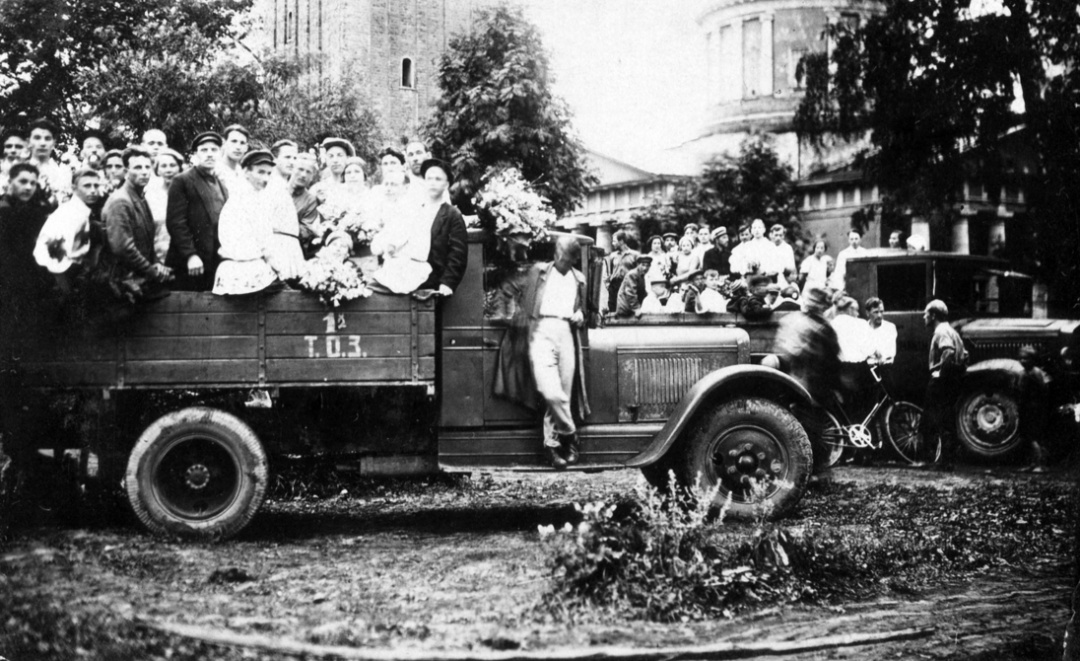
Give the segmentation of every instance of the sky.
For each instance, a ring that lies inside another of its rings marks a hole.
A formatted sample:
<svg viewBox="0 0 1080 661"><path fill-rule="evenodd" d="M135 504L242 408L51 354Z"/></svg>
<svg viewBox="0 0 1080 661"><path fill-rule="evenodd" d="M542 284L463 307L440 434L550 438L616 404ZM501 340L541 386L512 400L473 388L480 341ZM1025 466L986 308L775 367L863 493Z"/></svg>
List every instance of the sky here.
<svg viewBox="0 0 1080 661"><path fill-rule="evenodd" d="M702 124L703 97L699 82L704 78L703 41L696 24L696 9L703 3L690 0L526 0L526 14L540 29L556 80L553 91L567 101L574 116L573 124L586 146L611 156L633 160L635 156L670 147L696 136Z"/></svg>

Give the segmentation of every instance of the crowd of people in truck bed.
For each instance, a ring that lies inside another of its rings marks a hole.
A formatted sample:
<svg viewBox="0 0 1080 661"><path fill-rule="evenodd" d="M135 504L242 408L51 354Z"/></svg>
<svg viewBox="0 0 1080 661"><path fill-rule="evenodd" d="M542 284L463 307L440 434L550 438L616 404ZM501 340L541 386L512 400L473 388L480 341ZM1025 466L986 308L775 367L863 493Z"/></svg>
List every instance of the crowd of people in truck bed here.
<svg viewBox="0 0 1080 661"><path fill-rule="evenodd" d="M197 134L183 155L169 146L162 130L146 130L140 143L107 151L105 135L91 131L82 136L77 157L72 150L58 158L59 127L44 119L4 133L0 177L0 298L6 316L26 320L48 315L64 300L100 309L161 298L173 290L211 291L224 296L297 286L306 264L325 248L342 261L362 250L377 257L376 267L366 274L371 288L387 292L451 296L464 274L467 257L467 231L461 214L449 201L452 168L431 156L423 142L409 142L403 151L389 146L379 154L377 185L368 185L368 166L348 140L331 136L309 150L289 139L278 140L265 150L243 125ZM363 217L363 231L346 232L328 218Z"/></svg>

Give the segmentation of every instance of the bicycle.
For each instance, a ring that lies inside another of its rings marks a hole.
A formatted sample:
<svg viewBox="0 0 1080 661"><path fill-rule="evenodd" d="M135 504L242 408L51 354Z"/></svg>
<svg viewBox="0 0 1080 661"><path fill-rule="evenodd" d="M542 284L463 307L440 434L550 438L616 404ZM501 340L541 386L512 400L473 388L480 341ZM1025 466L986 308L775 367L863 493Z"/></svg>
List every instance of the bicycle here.
<svg viewBox="0 0 1080 661"><path fill-rule="evenodd" d="M839 417L825 407L820 410L830 419L820 433L820 441L824 446L825 455L819 460L819 466L828 467L837 464L846 450L860 450L879 451L883 445L881 437L885 438L897 456L909 464L916 465L936 462L941 456L941 440L937 436L932 444L926 441L919 429L922 417L922 409L913 403L893 398L878 371L878 365L870 366L870 371L881 392L877 401L861 422L852 423L843 407L835 406ZM872 432L877 427L877 436Z"/></svg>

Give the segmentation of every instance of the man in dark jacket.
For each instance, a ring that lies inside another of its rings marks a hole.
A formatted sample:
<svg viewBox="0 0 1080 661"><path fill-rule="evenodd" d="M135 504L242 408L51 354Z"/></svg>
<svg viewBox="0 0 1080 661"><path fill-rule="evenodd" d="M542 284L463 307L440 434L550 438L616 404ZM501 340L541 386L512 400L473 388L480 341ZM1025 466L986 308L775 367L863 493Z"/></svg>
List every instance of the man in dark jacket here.
<svg viewBox="0 0 1080 661"><path fill-rule="evenodd" d="M33 255L37 238L49 215L56 209L55 200L46 197L38 185L39 172L35 165L27 163L16 163L10 167L8 191L0 197L0 327L17 334L26 332L40 322L50 300L55 281L48 271L37 264ZM0 340L0 351L5 345L3 339L10 336L5 334Z"/></svg>
<svg viewBox="0 0 1080 661"><path fill-rule="evenodd" d="M727 228L722 226L712 230L711 237L713 246L704 252L702 259L702 271L715 270L726 279L731 273L729 261L730 253L728 249L729 239Z"/></svg>
<svg viewBox="0 0 1080 661"><path fill-rule="evenodd" d="M573 266L580 258L580 246L572 235L558 238L554 262L534 264L523 279L508 295L518 301L511 327L504 336L499 355L500 370L496 373L495 393L534 409L541 398L545 405L543 428L544 450L553 467L560 470L578 461L580 446L574 418L575 410L582 419L589 414L585 383L581 329L585 318L585 277Z"/></svg>
<svg viewBox="0 0 1080 661"><path fill-rule="evenodd" d="M146 201L144 191L153 171L153 161L149 152L139 147L132 147L124 151L123 158L126 174L125 184L110 195L102 211L111 252L118 266L139 284L142 295L162 291L157 287L143 285L156 285L171 279L171 269L159 262L154 248L155 226L150 209Z"/></svg>
<svg viewBox="0 0 1080 661"><path fill-rule="evenodd" d="M175 177L169 189L166 225L170 235L170 245L165 264L174 270L177 278L174 288L201 291L211 290L218 261L219 246L217 228L220 212L229 194L226 185L214 174L222 144L221 136L212 132L204 132L194 139L191 146L193 167Z"/></svg>
<svg viewBox="0 0 1080 661"><path fill-rule="evenodd" d="M628 317L640 315L640 309L649 290L645 277L652 263L652 256L648 254L637 255L635 267L628 272L621 282L617 297L616 315L622 317Z"/></svg>
<svg viewBox="0 0 1080 661"><path fill-rule="evenodd" d="M420 175L424 180L427 192L426 201L438 206L431 228L431 240L428 261L431 267L431 274L419 289L434 289L439 296L451 296L463 278L468 260L468 234L463 218L457 209L445 201L452 176L450 168L443 161L429 158L420 165Z"/></svg>

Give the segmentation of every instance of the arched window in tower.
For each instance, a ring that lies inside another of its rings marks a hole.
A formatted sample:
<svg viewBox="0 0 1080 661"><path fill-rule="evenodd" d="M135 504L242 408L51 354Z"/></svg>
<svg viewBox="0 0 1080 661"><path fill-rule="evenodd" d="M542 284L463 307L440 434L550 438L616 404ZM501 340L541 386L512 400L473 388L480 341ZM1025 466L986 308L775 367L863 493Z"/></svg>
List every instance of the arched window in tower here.
<svg viewBox="0 0 1080 661"><path fill-rule="evenodd" d="M413 89L415 86L415 80L413 60L407 57L402 59L401 66L401 88Z"/></svg>

